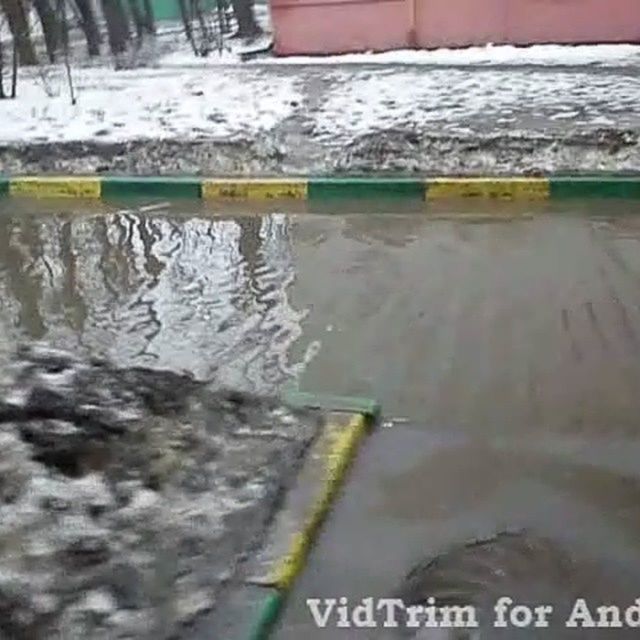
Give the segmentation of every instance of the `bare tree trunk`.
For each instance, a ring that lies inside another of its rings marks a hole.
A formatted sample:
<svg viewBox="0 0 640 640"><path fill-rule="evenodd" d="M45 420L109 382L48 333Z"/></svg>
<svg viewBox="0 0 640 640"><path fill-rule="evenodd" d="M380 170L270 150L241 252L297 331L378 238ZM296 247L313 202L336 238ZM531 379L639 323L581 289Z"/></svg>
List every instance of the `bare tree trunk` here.
<svg viewBox="0 0 640 640"><path fill-rule="evenodd" d="M4 52L2 44L2 40L0 38L0 99L5 99L6 97L4 90L4 80L3 82L4 74Z"/></svg>
<svg viewBox="0 0 640 640"><path fill-rule="evenodd" d="M262 31L255 18L253 6L253 0L231 0L235 17L238 25L237 37L249 39L253 38L262 33Z"/></svg>
<svg viewBox="0 0 640 640"><path fill-rule="evenodd" d="M186 36L192 47L194 54L198 55L197 47L194 38L193 31L191 23L191 16L188 7L192 6L186 2L188 0L178 0L179 4L180 12L184 27Z"/></svg>
<svg viewBox="0 0 640 640"><path fill-rule="evenodd" d="M201 2L198 0L192 0L193 9L198 21L202 35L200 54L204 56L208 55L210 51L210 44L212 40L204 13L202 9Z"/></svg>
<svg viewBox="0 0 640 640"><path fill-rule="evenodd" d="M74 0L81 18L81 27L85 35L87 43L89 56L95 57L100 55L100 50L101 38L96 19L93 6L90 0Z"/></svg>
<svg viewBox="0 0 640 640"><path fill-rule="evenodd" d="M18 64L18 56L19 58L18 45L16 40L14 37L13 48L12 66L11 89L11 98L15 100L17 93L17 86Z"/></svg>
<svg viewBox="0 0 640 640"><path fill-rule="evenodd" d="M228 12L228 5L226 0L216 0L216 9L218 21L221 33L228 33L230 29L229 27Z"/></svg>
<svg viewBox="0 0 640 640"><path fill-rule="evenodd" d="M145 27L142 13L138 4L138 0L128 0L129 7L133 20L136 30L136 36L139 42L143 37L145 31Z"/></svg>
<svg viewBox="0 0 640 640"><path fill-rule="evenodd" d="M150 0L143 0L144 8L144 19L146 32L150 34L155 34L155 19L152 5Z"/></svg>
<svg viewBox="0 0 640 640"><path fill-rule="evenodd" d="M129 38L129 26L126 14L120 0L102 0L103 13L107 24L108 36L111 52L115 55L125 52Z"/></svg>
<svg viewBox="0 0 640 640"><path fill-rule="evenodd" d="M240 216L236 219L236 223L240 228L240 233L238 241L238 251L244 263L245 281L246 286L245 289L250 297L254 299L260 289L260 285L258 275L258 269L260 261L260 255L262 248L262 239L260 234L262 223L262 218L258 216Z"/></svg>
<svg viewBox="0 0 640 640"><path fill-rule="evenodd" d="M222 52L224 47L224 33L226 32L225 15L224 10L220 1L221 0L216 0L216 24L217 28L216 33L216 44L219 56Z"/></svg>
<svg viewBox="0 0 640 640"><path fill-rule="evenodd" d="M34 48L31 40L28 22L25 8L21 0L0 0L0 4L5 14L18 51L20 62L24 65L37 65L37 60Z"/></svg>
<svg viewBox="0 0 640 640"><path fill-rule="evenodd" d="M57 19L49 0L33 0L33 5L35 8L42 26L47 54L48 58L51 63L55 63L56 54L59 44L59 27Z"/></svg>
<svg viewBox="0 0 640 640"><path fill-rule="evenodd" d="M69 30L67 20L65 4L66 0L57 0L57 13L59 21L61 38L63 50L65 67L66 68L71 104L75 106L76 102L69 59Z"/></svg>

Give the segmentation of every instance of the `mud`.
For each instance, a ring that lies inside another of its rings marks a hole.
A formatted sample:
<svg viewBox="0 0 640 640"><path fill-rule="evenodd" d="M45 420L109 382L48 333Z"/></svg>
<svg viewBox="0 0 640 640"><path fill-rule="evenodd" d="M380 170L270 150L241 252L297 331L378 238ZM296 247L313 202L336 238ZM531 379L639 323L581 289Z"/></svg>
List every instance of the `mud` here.
<svg viewBox="0 0 640 640"><path fill-rule="evenodd" d="M230 141L201 140L185 141L159 140L135 140L121 143L77 142L0 146L0 167L8 174L70 173L83 174L102 173L145 176L164 175L235 175L250 176L359 173L416 173L428 175L475 175L479 173L500 175L519 174L532 176L551 173L634 172L640 168L640 150L637 131L604 129L591 133L558 133L518 132L511 134L444 135L394 128L356 136L345 145L340 142L318 141L307 135L293 123L283 123L282 129L262 138Z"/></svg>

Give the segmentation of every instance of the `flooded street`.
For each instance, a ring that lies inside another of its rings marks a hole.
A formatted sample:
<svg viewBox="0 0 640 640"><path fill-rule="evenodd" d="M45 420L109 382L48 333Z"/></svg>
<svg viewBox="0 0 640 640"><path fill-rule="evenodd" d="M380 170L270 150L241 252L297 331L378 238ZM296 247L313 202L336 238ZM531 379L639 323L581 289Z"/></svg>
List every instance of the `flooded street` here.
<svg viewBox="0 0 640 640"><path fill-rule="evenodd" d="M552 215L545 211L492 220L418 215L213 215L208 210L91 210L66 213L63 205L28 214L5 202L0 207L0 340L4 353L21 337L40 338L105 354L119 362L191 370L196 376L251 390L270 392L297 377L302 390L374 397L382 402L386 422L370 439L358 459L347 491L336 507L295 592L278 633L277 639L383 637L382 630L317 629L303 600L309 597L389 596L415 564L469 540L522 528L549 539L570 561L561 586L546 574L538 601L566 599L566 587L589 590L576 596L617 599L628 607L640 593L640 218L607 205L588 216L574 210ZM528 572L511 572L505 555L506 590L513 575L526 584ZM530 562L539 577L552 560Z"/></svg>
<svg viewBox="0 0 640 640"><path fill-rule="evenodd" d="M344 393L366 393L381 399L388 420L361 453L348 489L301 580L277 639L383 637L383 630L317 629L303 600L309 597L388 597L414 566L463 543L508 530L525 530L553 541L537 556L524 559L499 553L495 574L505 578L484 580L454 567L446 582L449 589L486 588L497 597L518 593L538 604L556 603L583 596L598 605L619 602L628 607L640 594L640 440L638 426L640 367L640 223L633 217L540 216L506 222L477 223L411 218L396 220L356 218L335 223L342 230L329 232L316 220L316 244L311 267L299 269L297 303L315 305L316 331L331 323L318 356L306 373L306 386L316 389L330 382ZM635 637L635 630L596 630L592 636L579 629L571 637ZM565 572L543 575L565 553L571 559ZM563 638L569 631L561 624L542 637ZM540 632L532 629L526 637L539 637ZM318 278L335 283L328 288Z"/></svg>

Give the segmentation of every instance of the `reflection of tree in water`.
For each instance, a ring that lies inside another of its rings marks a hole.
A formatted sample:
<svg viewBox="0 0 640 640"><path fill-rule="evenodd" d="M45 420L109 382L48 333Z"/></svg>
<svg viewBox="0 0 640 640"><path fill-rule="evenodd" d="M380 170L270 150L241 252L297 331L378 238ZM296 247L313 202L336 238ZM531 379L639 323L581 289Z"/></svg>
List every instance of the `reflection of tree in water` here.
<svg viewBox="0 0 640 640"><path fill-rule="evenodd" d="M256 294L259 288L258 275L257 271L259 266L261 245L261 233L262 219L256 216L253 215L249 216L241 216L235 220L240 229L238 241L238 249L240 257L244 263L247 285L245 288L247 302Z"/></svg>
<svg viewBox="0 0 640 640"><path fill-rule="evenodd" d="M65 267L63 271L63 282L61 294L61 301L64 312L71 329L79 335L82 335L87 315L87 309L81 292L78 287L77 249L74 245L72 226L67 220L61 225L60 236L60 260Z"/></svg>
<svg viewBox="0 0 640 640"><path fill-rule="evenodd" d="M254 271L250 256L246 261L249 279L254 296L254 308L258 321L253 334L255 343L247 358L246 375L247 379L254 381L260 380L271 388L279 385L288 377L296 374L298 369L304 365L305 358L293 368L288 363L289 350L302 333L300 326L305 314L293 310L287 295L295 277L290 234L290 221L286 216L275 214L261 219L259 234L259 250Z"/></svg>
<svg viewBox="0 0 640 640"><path fill-rule="evenodd" d="M0 324L17 325L16 334L50 339L70 336L95 352L103 352L123 362L189 369L203 378L218 370L217 377L226 383L261 390L272 390L291 374L287 359L289 347L299 336L301 315L290 308L286 290L294 276L287 218L280 217L221 220L155 217L133 214L88 218L2 219L0 230L0 291L4 292Z"/></svg>
<svg viewBox="0 0 640 640"><path fill-rule="evenodd" d="M24 217L17 223L8 218L0 217L0 278L2 278L2 312L5 322L14 328L17 323L30 338L41 339L46 331L43 319L40 313L39 305L42 293L42 279L40 271L36 267L37 258L42 255L42 244L37 223L34 218ZM6 318L7 312L14 316L11 321Z"/></svg>

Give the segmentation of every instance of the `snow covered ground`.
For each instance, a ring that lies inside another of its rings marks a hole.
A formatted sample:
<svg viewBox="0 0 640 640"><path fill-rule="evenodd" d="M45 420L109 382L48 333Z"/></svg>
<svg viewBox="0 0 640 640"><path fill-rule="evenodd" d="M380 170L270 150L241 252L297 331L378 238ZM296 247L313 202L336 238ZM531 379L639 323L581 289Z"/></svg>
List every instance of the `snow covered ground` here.
<svg viewBox="0 0 640 640"><path fill-rule="evenodd" d="M313 114L314 133L323 139L348 141L358 136L392 128L407 131L457 135L500 134L533 131L537 132L589 130L600 128L632 128L639 124L637 102L640 95L640 77L605 73L591 74L583 70L497 70L484 67L476 71L437 68L426 71L405 68L357 74L336 74L336 78Z"/></svg>
<svg viewBox="0 0 640 640"><path fill-rule="evenodd" d="M483 64L477 69L435 67L427 69L392 65L369 67L335 65L311 68L247 65L207 67L142 69L117 71L107 68L86 68L73 70L73 82L78 102L72 106L62 67L44 74L24 71L19 82L19 99L0 101L0 143L85 141L92 140L107 142L140 139L174 139L247 140L276 129L293 116L306 123L305 131L317 140L348 141L357 136L391 128L420 132L436 128L441 133L490 132L526 129L547 130L562 128L634 127L638 124L637 99L640 94L640 76L627 70L598 70L579 65L572 69L528 68L494 68Z"/></svg>
<svg viewBox="0 0 640 640"><path fill-rule="evenodd" d="M291 113L300 98L294 77L279 78L277 82L260 73L245 74L241 83L233 69L179 71L150 69L115 71L104 67L73 70L73 83L77 98L76 106L71 104L66 77L62 69L50 72L44 80L40 75L24 73L19 83L19 97L15 100L0 101L0 143L50 142L95 140L104 142L156 138L208 137L213 140L249 137L272 128Z"/></svg>

